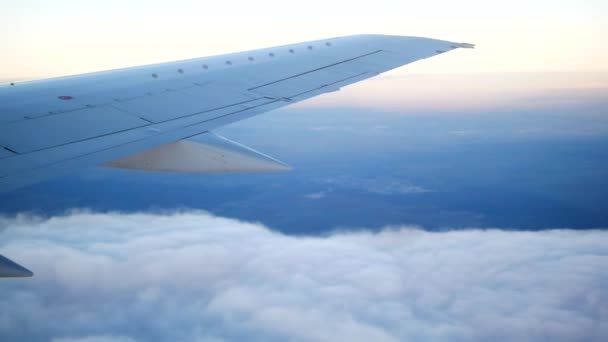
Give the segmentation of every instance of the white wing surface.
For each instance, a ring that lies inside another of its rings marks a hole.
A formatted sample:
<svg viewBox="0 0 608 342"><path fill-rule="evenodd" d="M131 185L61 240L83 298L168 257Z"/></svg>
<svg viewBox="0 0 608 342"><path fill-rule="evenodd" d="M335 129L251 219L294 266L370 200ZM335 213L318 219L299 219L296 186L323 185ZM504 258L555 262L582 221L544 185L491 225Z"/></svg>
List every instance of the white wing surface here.
<svg viewBox="0 0 608 342"><path fill-rule="evenodd" d="M224 55L43 80L0 85L0 192L69 170L99 164L136 169L197 172L258 171L285 169L285 165L269 157L236 144L211 135L210 131L218 127L338 89L412 62L471 45L425 38L376 35L356 35Z"/></svg>

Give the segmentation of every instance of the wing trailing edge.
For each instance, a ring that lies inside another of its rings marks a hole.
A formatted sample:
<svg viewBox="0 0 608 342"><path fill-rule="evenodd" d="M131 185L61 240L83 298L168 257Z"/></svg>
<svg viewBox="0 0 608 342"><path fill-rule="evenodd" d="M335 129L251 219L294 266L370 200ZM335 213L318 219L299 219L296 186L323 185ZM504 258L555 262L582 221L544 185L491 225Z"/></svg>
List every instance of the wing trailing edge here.
<svg viewBox="0 0 608 342"><path fill-rule="evenodd" d="M131 155L104 163L103 165L116 168L155 171L192 173L254 172L284 171L292 168L280 161L248 147L211 132L207 132L190 138L166 144Z"/></svg>

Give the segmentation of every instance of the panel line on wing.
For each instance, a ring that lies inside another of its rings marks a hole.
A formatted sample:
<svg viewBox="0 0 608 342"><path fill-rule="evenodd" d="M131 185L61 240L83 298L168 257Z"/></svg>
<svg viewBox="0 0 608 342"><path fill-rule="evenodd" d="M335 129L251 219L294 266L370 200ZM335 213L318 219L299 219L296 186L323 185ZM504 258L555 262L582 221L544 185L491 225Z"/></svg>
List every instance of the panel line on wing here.
<svg viewBox="0 0 608 342"><path fill-rule="evenodd" d="M250 91L258 89L267 86L295 78L329 68L342 64L366 57L382 52L384 50L376 50L376 51L348 59L331 64L318 68L301 73L294 75L281 79L270 82L257 86L247 89Z"/></svg>
<svg viewBox="0 0 608 342"><path fill-rule="evenodd" d="M143 108L140 109L136 107L134 108L115 106L125 112L138 117L142 117L148 122L152 124L158 124L190 117L197 115L208 113L237 106L250 104L249 103L261 100L263 98L253 98L243 101L235 102L224 105L218 107L214 107L197 111L192 112L174 117L167 116L164 120L161 119L157 120L153 120L153 115L148 115L149 113ZM188 98L193 98L193 96L186 94L180 94Z"/></svg>
<svg viewBox="0 0 608 342"><path fill-rule="evenodd" d="M155 123L151 121L146 118L131 112L127 110L117 106L112 105L108 105L108 107L110 107L119 111L127 115L135 117L147 122L150 124L154 124Z"/></svg>
<svg viewBox="0 0 608 342"><path fill-rule="evenodd" d="M250 110L269 105L275 103L280 102L284 102L289 103L289 101L282 99L276 99L276 100L251 107L246 108L233 112L218 116L210 119L204 120L199 122L184 126L185 127L189 127L197 125L222 118L237 114Z"/></svg>
<svg viewBox="0 0 608 342"><path fill-rule="evenodd" d="M358 78L361 76L368 74L369 72L366 71L353 76L348 77L337 81L322 85L322 86L309 90L293 95L290 96L290 98L296 97L313 92L344 82L349 80ZM328 92L330 91L332 90L328 90Z"/></svg>
<svg viewBox="0 0 608 342"><path fill-rule="evenodd" d="M79 159L80 158L84 158L95 154L100 153L146 140L147 137L140 138L122 142L114 145L101 148L97 150L84 153L63 159L50 162L46 164L32 167L32 170L40 169ZM213 118L201 121L163 132L162 134L193 127L201 124L248 111L257 108L283 101L279 100L274 100L257 106L243 109ZM70 145L75 143L79 143L100 138L111 135L112 134L107 134L107 135L95 137L63 145ZM184 139L195 136L208 131L209 130L203 129L193 134L184 137L179 138ZM63 146L55 146L42 149L43 150L57 148ZM0 175L1 179L7 175ZM178 119L168 120L170 121L174 121ZM125 131L121 132L115 132L118 133L124 133ZM146 126L138 128L145 128ZM32 152L39 152L40 150Z"/></svg>
<svg viewBox="0 0 608 342"><path fill-rule="evenodd" d="M111 132L99 134L95 134L88 137L60 142L53 144L51 143L46 146L39 148L38 146L22 147L15 149L20 152L14 152L17 154L27 154L52 148L59 147L107 136L114 134L121 133L147 127L154 125L166 123L195 116L213 112L234 107L236 111L227 114L242 112L244 110L258 107L256 105L245 108L238 107L240 106L245 106L253 102L265 99L262 97L260 98L248 100L191 114L154 123L145 118L141 118L137 113L129 112L122 108L111 105L100 107L93 107L85 109L79 111L101 110L105 108L108 110L113 110L131 118L141 120L143 124L127 128L115 130ZM26 123L30 123L36 120L42 120L47 117L42 117L30 120ZM53 134L58 132L52 130L46 130L46 134ZM65 140L65 135L61 136L57 135L57 139L61 140ZM214 119L216 117L213 117L206 120L200 121L199 123ZM9 151L15 151L14 147L13 149L9 149ZM268 103L266 102L260 105L265 105ZM217 117L222 117L225 115L221 115ZM10 143L10 138L9 141L4 141Z"/></svg>
<svg viewBox="0 0 608 342"><path fill-rule="evenodd" d="M110 133L102 134L78 140L76 140L64 143L28 151L21 154L27 154L60 147L104 137L129 131L146 128L150 126L166 123L183 119L185 118L203 114L235 106L236 105L231 105L220 108L206 111L168 120L153 124L148 124L132 128L115 131ZM181 128L194 126L203 123L217 119L240 113L260 107L282 101L280 100L272 100L272 101L245 108L240 108L232 112L210 118L183 126ZM240 103L244 104L255 101L255 100ZM260 100L265 98L255 99Z"/></svg>

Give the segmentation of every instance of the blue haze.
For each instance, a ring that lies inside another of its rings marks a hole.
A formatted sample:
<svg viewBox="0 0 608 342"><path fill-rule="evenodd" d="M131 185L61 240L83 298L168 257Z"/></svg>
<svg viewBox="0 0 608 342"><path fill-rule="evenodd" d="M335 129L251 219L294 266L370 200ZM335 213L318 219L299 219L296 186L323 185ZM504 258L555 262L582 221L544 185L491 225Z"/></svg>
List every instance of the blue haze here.
<svg viewBox="0 0 608 342"><path fill-rule="evenodd" d="M6 215L26 211L51 216L75 208L87 208L97 211L132 211L196 208L227 217L260 222L274 229L290 234L323 234L341 228L380 228L387 225L414 224L429 230L456 229L474 227L495 227L532 230L567 227L576 229L608 227L608 124L602 104L566 108L550 107L533 110L500 110L472 113L402 113L363 109L290 108L266 114L223 128L219 133L284 161L293 166L295 170L283 173L202 175L141 172L94 168L0 195L0 211Z"/></svg>

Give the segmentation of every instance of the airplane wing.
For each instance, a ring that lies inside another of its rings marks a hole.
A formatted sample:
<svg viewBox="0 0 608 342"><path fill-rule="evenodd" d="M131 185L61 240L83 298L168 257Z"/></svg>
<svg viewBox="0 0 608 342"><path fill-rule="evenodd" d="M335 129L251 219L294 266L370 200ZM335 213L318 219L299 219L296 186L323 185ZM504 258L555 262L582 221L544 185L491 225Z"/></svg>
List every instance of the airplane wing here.
<svg viewBox="0 0 608 342"><path fill-rule="evenodd" d="M64 171L97 164L138 169L197 172L258 171L284 169L284 164L235 143L212 136L209 132L218 127L338 89L403 65L459 48L466 48L472 45L425 38L376 35L356 35L224 55L36 81L0 85L0 191L28 184ZM260 158L256 168L249 164L256 156ZM222 167L217 166L218 158L227 158ZM239 166L239 158L247 159L246 165ZM185 167L193 158L198 161Z"/></svg>
<svg viewBox="0 0 608 342"><path fill-rule="evenodd" d="M272 171L288 169L282 162L212 133L213 129L325 93L331 92L406 64L460 48L473 48L471 44L416 37L376 35L355 35L223 55L35 81L21 82L0 85L0 191L6 191L70 170L93 165L99 165L144 170L191 172Z"/></svg>

